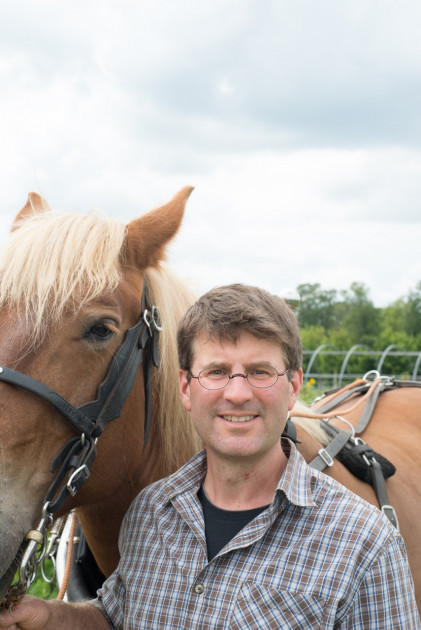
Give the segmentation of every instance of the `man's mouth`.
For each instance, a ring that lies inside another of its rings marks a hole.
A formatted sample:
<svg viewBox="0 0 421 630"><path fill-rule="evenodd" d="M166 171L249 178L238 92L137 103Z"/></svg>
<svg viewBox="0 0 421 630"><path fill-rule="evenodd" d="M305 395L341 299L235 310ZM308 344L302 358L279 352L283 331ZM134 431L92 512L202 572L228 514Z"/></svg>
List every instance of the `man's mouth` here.
<svg viewBox="0 0 421 630"><path fill-rule="evenodd" d="M223 415L222 417L227 421L232 422L241 423L248 422L258 416L254 415L237 416L231 415Z"/></svg>

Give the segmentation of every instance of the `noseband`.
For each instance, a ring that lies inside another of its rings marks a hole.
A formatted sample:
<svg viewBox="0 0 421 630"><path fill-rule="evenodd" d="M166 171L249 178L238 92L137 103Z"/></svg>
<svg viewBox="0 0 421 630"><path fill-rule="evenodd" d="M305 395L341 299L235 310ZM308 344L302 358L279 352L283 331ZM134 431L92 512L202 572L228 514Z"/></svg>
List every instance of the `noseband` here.
<svg viewBox="0 0 421 630"><path fill-rule="evenodd" d="M42 562L47 544L46 533L53 520L53 516L61 509L68 496L74 496L90 475L90 469L96 457L96 442L109 422L119 417L123 406L133 386L139 366L143 363L145 402L144 429L144 448L150 432L152 407L152 381L153 365L158 367L160 362L158 340L161 329L158 308L151 306L147 289L145 284L142 296L141 316L136 324L127 331L123 342L112 360L107 375L98 388L98 395L96 399L79 407L75 407L49 387L27 375L6 367L0 367L0 381L25 389L46 401L70 423L78 435L70 439L60 450L51 462L50 471L56 475L45 496L41 520L36 530L31 530L25 538L29 541L21 562L19 580L28 587L33 581L38 565Z"/></svg>

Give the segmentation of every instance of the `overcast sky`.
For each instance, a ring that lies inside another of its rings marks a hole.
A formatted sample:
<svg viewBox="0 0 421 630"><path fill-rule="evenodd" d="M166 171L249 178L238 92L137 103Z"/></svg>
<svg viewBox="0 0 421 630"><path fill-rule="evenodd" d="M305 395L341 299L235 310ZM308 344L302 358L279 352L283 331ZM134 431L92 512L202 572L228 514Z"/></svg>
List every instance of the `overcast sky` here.
<svg viewBox="0 0 421 630"><path fill-rule="evenodd" d="M304 282L319 283L326 289L347 289L353 281L365 283L375 304L382 307L407 294L421 279L421 2L415 0L77 0L0 0L0 245L30 189L42 193L53 208L86 211L94 207L127 221L168 200L185 184L195 185L181 230L169 250L169 264L199 292L219 284L238 281L256 284L279 294Z"/></svg>

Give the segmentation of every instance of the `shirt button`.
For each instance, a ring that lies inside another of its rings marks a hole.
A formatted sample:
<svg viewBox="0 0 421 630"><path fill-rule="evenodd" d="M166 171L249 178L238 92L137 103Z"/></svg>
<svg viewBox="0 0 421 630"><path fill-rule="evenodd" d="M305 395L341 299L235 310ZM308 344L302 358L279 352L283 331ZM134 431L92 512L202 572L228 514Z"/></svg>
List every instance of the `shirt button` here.
<svg viewBox="0 0 421 630"><path fill-rule="evenodd" d="M199 584L201 583L194 585L194 592L197 594L202 594L204 592L204 588L203 584Z"/></svg>

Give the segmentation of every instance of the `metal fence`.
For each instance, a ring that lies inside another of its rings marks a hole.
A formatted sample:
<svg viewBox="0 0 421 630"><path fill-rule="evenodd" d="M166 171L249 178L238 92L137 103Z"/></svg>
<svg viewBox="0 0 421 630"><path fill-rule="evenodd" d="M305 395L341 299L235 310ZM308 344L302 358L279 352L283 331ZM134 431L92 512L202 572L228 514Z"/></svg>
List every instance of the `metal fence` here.
<svg viewBox="0 0 421 630"><path fill-rule="evenodd" d="M304 350L304 384L312 379L327 386L342 386L358 378L370 370L375 370L381 374L392 376L402 379L421 381L421 351L406 351L393 344L381 351L375 351L364 345L355 345L346 351L341 350L330 344L322 344L315 350Z"/></svg>

